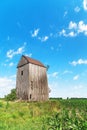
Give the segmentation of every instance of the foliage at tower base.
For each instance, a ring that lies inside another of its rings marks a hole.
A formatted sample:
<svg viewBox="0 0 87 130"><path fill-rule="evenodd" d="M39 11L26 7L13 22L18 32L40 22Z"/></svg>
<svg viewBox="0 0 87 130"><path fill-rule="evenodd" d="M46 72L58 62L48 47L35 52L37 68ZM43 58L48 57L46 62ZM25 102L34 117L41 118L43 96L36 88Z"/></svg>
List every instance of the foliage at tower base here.
<svg viewBox="0 0 87 130"><path fill-rule="evenodd" d="M15 101L17 99L16 94L16 89L12 89L10 94L6 95L5 98L6 101Z"/></svg>

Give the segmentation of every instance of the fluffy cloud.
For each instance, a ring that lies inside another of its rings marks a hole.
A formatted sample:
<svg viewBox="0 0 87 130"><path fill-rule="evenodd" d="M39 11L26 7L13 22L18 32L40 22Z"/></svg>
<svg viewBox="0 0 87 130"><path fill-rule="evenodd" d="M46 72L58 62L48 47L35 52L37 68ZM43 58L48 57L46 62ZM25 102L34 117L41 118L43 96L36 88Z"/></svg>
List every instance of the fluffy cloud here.
<svg viewBox="0 0 87 130"><path fill-rule="evenodd" d="M87 35L87 24L84 23L84 21L79 21L78 23L71 21L70 22L68 26L68 29L61 29L63 30L59 33L61 37L61 35L62 35L66 37L74 37L80 34L80 33L84 33L82 34Z"/></svg>
<svg viewBox="0 0 87 130"><path fill-rule="evenodd" d="M79 84L74 84L72 83L71 85L71 81L70 83L69 81L67 85L65 82L60 83L59 81L57 81L49 83L49 86L51 90L50 97L60 97L65 98L70 97L68 98L74 97L78 97L79 98L83 97L87 97L87 92L86 91L87 85L85 84L77 83Z"/></svg>
<svg viewBox="0 0 87 130"><path fill-rule="evenodd" d="M77 85L79 86L74 86L74 90L79 90L83 88L83 86L81 85Z"/></svg>
<svg viewBox="0 0 87 130"><path fill-rule="evenodd" d="M73 80L78 80L79 79L79 75L75 75L73 78Z"/></svg>
<svg viewBox="0 0 87 130"><path fill-rule="evenodd" d="M42 42L44 42L48 40L49 38L50 37L46 36L42 38Z"/></svg>
<svg viewBox="0 0 87 130"><path fill-rule="evenodd" d="M3 97L9 93L10 93L11 89L15 88L16 82L15 84L15 80L13 76L9 77L0 77L0 97Z"/></svg>
<svg viewBox="0 0 87 130"><path fill-rule="evenodd" d="M57 78L58 76L58 72L54 72L50 74L48 74L48 78Z"/></svg>
<svg viewBox="0 0 87 130"><path fill-rule="evenodd" d="M66 36L66 30L64 29L62 29L62 32L61 30L60 35Z"/></svg>
<svg viewBox="0 0 87 130"><path fill-rule="evenodd" d="M69 70L66 70L62 73L65 74L72 74L73 72Z"/></svg>
<svg viewBox="0 0 87 130"><path fill-rule="evenodd" d="M44 42L48 40L50 38L47 36L43 36L45 37L38 37L39 40L41 40L41 42Z"/></svg>
<svg viewBox="0 0 87 130"><path fill-rule="evenodd" d="M16 50L17 51L13 50L9 50L6 55L7 55L8 58L12 58L16 55L21 54L24 52L25 44L27 43L24 43L24 45Z"/></svg>
<svg viewBox="0 0 87 130"><path fill-rule="evenodd" d="M87 35L87 24L84 24L83 20L82 22L81 20L78 24L78 33L85 33L83 34Z"/></svg>
<svg viewBox="0 0 87 130"><path fill-rule="evenodd" d="M74 22L70 21L69 25L69 29L77 29L77 24Z"/></svg>
<svg viewBox="0 0 87 130"><path fill-rule="evenodd" d="M28 54L24 54L27 55L25 56L32 57L32 53Z"/></svg>
<svg viewBox="0 0 87 130"><path fill-rule="evenodd" d="M78 13L80 10L80 9L77 5L74 10L74 11Z"/></svg>
<svg viewBox="0 0 87 130"><path fill-rule="evenodd" d="M6 61L0 65L4 66L2 67L9 67L7 66L11 67L15 65L13 62L10 62L10 63L7 61Z"/></svg>
<svg viewBox="0 0 87 130"><path fill-rule="evenodd" d="M66 30L63 29L60 33L60 37L62 35L66 37L75 37L77 34L73 31L72 31L68 33L67 34Z"/></svg>
<svg viewBox="0 0 87 130"><path fill-rule="evenodd" d="M87 12L87 0L83 0L83 6L84 10L86 10Z"/></svg>
<svg viewBox="0 0 87 130"><path fill-rule="evenodd" d="M83 64L87 64L87 60L79 59L77 61L73 61L69 63L74 66Z"/></svg>
<svg viewBox="0 0 87 130"><path fill-rule="evenodd" d="M10 63L9 64L10 67L14 65L14 63L12 62Z"/></svg>
<svg viewBox="0 0 87 130"><path fill-rule="evenodd" d="M33 33L31 33L32 38L33 37L37 37L38 34L40 29L35 29Z"/></svg>
<svg viewBox="0 0 87 130"><path fill-rule="evenodd" d="M72 31L66 35L68 36L66 37L74 37L78 35L73 31Z"/></svg>
<svg viewBox="0 0 87 130"><path fill-rule="evenodd" d="M46 42L49 38L50 36L51 38L53 34L51 32L49 36L45 35L46 36L38 36L40 29L38 29L40 28L36 29L32 32L31 30L30 34L31 32L31 36L32 38L36 37L36 39L41 41L42 42Z"/></svg>
<svg viewBox="0 0 87 130"><path fill-rule="evenodd" d="M37 29L35 29L33 33L31 31L31 37L34 38L35 37L42 42L46 42L49 38L49 36L38 36L38 34L40 30L39 28ZM51 32L50 36L51 38L53 34Z"/></svg>

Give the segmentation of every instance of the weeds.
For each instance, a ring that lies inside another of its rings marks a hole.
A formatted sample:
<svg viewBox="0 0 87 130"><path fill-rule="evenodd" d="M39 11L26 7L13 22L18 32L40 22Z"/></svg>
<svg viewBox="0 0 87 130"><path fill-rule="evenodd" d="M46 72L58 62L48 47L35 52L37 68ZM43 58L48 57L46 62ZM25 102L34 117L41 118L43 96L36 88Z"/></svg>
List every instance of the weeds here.
<svg viewBox="0 0 87 130"><path fill-rule="evenodd" d="M86 99L82 100L83 99L79 100L75 99L71 100L67 99L69 100L58 99L60 100L54 99L56 100L50 100L46 102L17 102L10 102L2 100L0 100L0 130L87 130L87 101Z"/></svg>

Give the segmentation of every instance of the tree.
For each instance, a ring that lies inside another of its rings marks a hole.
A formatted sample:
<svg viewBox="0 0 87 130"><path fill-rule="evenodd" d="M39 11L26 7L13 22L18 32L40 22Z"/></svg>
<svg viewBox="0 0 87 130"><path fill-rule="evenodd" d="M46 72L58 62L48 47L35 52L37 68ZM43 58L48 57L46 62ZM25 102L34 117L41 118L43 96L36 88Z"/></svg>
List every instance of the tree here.
<svg viewBox="0 0 87 130"><path fill-rule="evenodd" d="M16 89L12 89L10 94L9 94L5 96L5 100L9 101L13 101L17 99L16 94Z"/></svg>

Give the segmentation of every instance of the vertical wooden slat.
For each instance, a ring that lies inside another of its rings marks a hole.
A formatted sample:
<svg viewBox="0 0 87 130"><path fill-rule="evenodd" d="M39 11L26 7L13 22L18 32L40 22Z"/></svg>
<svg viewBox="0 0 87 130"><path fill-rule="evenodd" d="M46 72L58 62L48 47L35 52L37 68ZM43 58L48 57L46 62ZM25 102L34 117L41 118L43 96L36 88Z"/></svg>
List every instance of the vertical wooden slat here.
<svg viewBox="0 0 87 130"><path fill-rule="evenodd" d="M18 98L25 99L25 100L28 99L30 101L37 101L48 100L49 95L48 90L48 83L47 79L46 68L44 68L44 67L33 64L32 63L26 64L24 63L28 63L27 62L24 58L24 57L22 58L19 64L20 66L21 64L21 67L18 68L17 75L16 83L17 95ZM23 71L23 75L21 75L21 71ZM33 90L31 85L31 84L33 84ZM22 66L22 64L25 64L25 65Z"/></svg>

